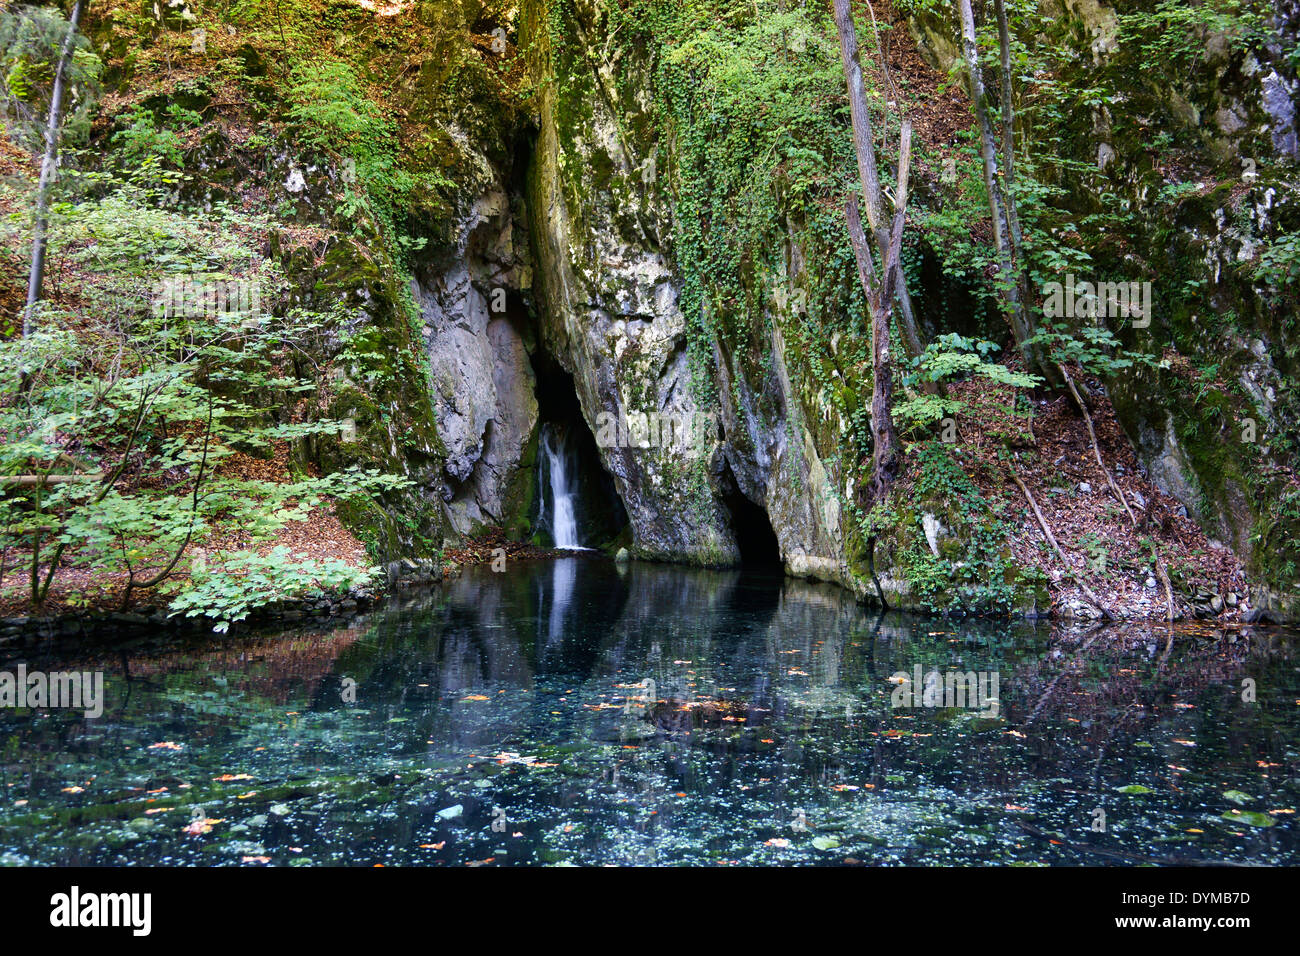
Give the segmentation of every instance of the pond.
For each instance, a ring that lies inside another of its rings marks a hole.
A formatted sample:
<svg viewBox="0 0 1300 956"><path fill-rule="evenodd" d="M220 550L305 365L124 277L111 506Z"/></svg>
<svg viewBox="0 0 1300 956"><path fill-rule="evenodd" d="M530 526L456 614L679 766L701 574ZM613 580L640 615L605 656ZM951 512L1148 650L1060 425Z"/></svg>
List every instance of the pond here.
<svg viewBox="0 0 1300 956"><path fill-rule="evenodd" d="M504 573L473 567L440 589L403 600L336 628L183 640L162 637L99 649L52 647L21 659L29 670L104 672L104 711L97 719L72 710L0 709L0 862L12 864L389 865L1142 864L1196 862L1299 863L1300 669L1295 632L1273 628L1137 625L1079 628L878 614L835 587L751 572L703 570L577 557L514 564Z"/></svg>

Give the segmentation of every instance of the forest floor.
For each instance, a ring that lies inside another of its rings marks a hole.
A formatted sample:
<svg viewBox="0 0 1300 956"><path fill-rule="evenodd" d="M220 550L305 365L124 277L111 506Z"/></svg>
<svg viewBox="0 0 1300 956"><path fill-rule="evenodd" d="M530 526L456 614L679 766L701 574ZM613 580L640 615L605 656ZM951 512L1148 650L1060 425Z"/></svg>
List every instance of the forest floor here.
<svg viewBox="0 0 1300 956"><path fill-rule="evenodd" d="M1229 548L1208 538L1181 502L1156 487L1135 455L1100 383L1076 369L1072 372L1090 410L1103 463L1136 519L1136 525L1109 487L1107 476L1097 462L1084 417L1068 393L1036 398L1030 419L1012 414L1010 390L983 380L966 381L949 388L949 395L967 406L956 423L952 454L994 511L1003 515L1011 527L1007 545L1019 566L1040 569L1049 581L1054 616L1097 617L1079 581L1086 583L1110 615L1119 618L1166 619L1169 606L1156 553L1171 579L1175 618L1216 615L1234 621L1246 614L1247 585L1239 559ZM1003 456L1012 454L1015 471L1029 490L1070 566L1049 546L1041 526Z"/></svg>

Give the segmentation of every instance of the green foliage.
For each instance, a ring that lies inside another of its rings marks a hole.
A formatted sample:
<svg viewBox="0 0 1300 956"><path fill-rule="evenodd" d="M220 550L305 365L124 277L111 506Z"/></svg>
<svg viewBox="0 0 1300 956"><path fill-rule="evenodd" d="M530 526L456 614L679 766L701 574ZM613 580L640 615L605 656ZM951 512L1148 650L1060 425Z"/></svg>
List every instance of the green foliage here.
<svg viewBox="0 0 1300 956"><path fill-rule="evenodd" d="M238 452L254 458L268 453L274 443L338 433L341 423L326 419L288 417L299 396L317 393L318 383L291 373L299 343L321 332L322 316L296 309L275 317L258 305L277 280L251 244L259 234L259 220L221 207L205 215L162 208L153 189L107 180L114 187L102 196L81 201L57 226L51 246L95 278L82 291L88 309L75 317L47 308L34 335L0 344L0 475L36 478L0 487L4 544L30 552L30 599L39 606L67 557L97 573L125 575L126 593L175 581L187 552L230 529L238 529L249 548L272 540L288 522L299 521L328 500L365 500L408 484L399 478L361 469L284 482L253 479L221 466ZM179 300L162 283L181 278L192 287L234 283L249 294L220 308L213 299ZM278 564L287 582L305 575L333 581L338 569L305 565L300 574L287 558ZM190 598L182 581L180 600L187 611L203 612L212 587ZM207 609L223 621L231 605L225 599ZM256 606L259 592L249 591L243 606Z"/></svg>
<svg viewBox="0 0 1300 956"><path fill-rule="evenodd" d="M730 4L636 0L612 18L627 45L652 43L657 51L656 90L660 119L672 128L676 145L672 183L676 225L674 253L683 277L681 305L688 322L694 386L707 402L714 342L720 340L759 363L767 348L769 324L777 312L787 311L773 296L787 293L782 247L792 230L809 231L813 242L829 240L839 263L852 264L839 206L826 202L847 192L855 168L843 97L835 95L844 85L833 26L822 11L767 2ZM852 315L822 289L806 288L806 322L817 323L824 316L819 338L829 339L828 318L839 324ZM825 278L853 290L854 272L838 270Z"/></svg>
<svg viewBox="0 0 1300 956"><path fill-rule="evenodd" d="M988 361L989 357L1001 348L995 343L984 340L973 340L956 333L947 333L929 343L924 353L911 361L913 372L904 382L910 386L920 382L948 382L975 377L983 378L993 383L1018 389L1031 388L1042 383L1038 376L1010 370L1004 364ZM960 400L924 392L918 393L895 405L895 418L904 429L910 424L928 424L959 413L967 406Z"/></svg>
<svg viewBox="0 0 1300 956"><path fill-rule="evenodd" d="M18 136L26 147L34 151L40 150L56 71L70 24L57 9L38 6L22 6L0 10L0 75L4 76L0 90L0 102L8 128ZM84 143L89 133L100 91L99 78L103 65L90 47L89 39L78 34L65 81L67 87L61 121L61 137L71 144Z"/></svg>
<svg viewBox="0 0 1300 956"><path fill-rule="evenodd" d="M155 182L158 171L164 164L178 170L183 164L184 141L178 130L197 124L198 115L175 104L170 104L166 112L169 122L159 126L153 112L140 105L134 106L116 119L122 128L112 136L111 143L117 150L121 169L141 183Z"/></svg>
<svg viewBox="0 0 1300 956"><path fill-rule="evenodd" d="M1013 607L1018 583L1033 582L1020 574L1006 547L1010 529L953 457L951 449L942 442L930 441L913 446L916 479L913 500L931 503L946 516L959 543L937 556L926 545L917 514L911 536L918 543L902 554L900 564L921 605L935 612L965 612L975 609L1005 613Z"/></svg>
<svg viewBox="0 0 1300 956"><path fill-rule="evenodd" d="M253 609L284 599L299 599L344 592L373 584L378 572L374 568L361 569L337 559L315 560L293 555L288 548L280 546L266 554L244 551L227 555L215 568L202 561L192 568L188 588L171 601L170 608L173 615L182 614L187 617L204 616L217 619L214 631L225 632L231 624L245 619Z"/></svg>
<svg viewBox="0 0 1300 956"><path fill-rule="evenodd" d="M1292 287L1300 283L1300 233L1291 233L1280 236L1262 249L1257 263L1253 263L1252 278L1268 287L1269 294L1280 298L1291 293Z"/></svg>
<svg viewBox="0 0 1300 956"><path fill-rule="evenodd" d="M452 185L436 171L416 176L401 163L397 123L370 98L352 67L342 60L320 60L301 64L293 68L287 93L290 120L311 148L341 157L346 195L339 213L345 219L353 219L371 210L399 249L418 248L423 240L409 240L400 229L405 208L414 190Z"/></svg>
<svg viewBox="0 0 1300 956"><path fill-rule="evenodd" d="M1136 363L1152 368L1158 367L1158 361L1148 353L1126 350L1122 348L1113 332L1101 325L1086 325L1076 330L1065 323L1055 323L1048 327L1044 327L1031 341L1044 345L1053 361L1064 364L1076 364L1087 372L1104 376L1132 367Z"/></svg>
<svg viewBox="0 0 1300 956"><path fill-rule="evenodd" d="M1206 51L1207 40L1212 36L1223 36L1232 51L1240 51L1260 42L1268 18L1265 9L1251 0L1160 0L1154 12L1138 11L1119 15L1120 42L1134 44L1141 60L1152 68L1193 69Z"/></svg>

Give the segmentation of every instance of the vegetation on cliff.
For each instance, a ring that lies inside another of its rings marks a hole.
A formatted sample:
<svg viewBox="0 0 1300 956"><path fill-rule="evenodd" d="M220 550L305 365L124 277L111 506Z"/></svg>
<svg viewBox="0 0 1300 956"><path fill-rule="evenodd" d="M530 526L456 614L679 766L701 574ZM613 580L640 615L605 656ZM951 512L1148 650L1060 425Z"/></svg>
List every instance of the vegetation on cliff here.
<svg viewBox="0 0 1300 956"><path fill-rule="evenodd" d="M261 599L371 583L376 565L460 546L445 507L478 477L451 479L438 408L463 400L430 370L430 327L415 292L448 285L446 263L466 258L484 195L506 189L504 220L528 231L511 278L469 279L516 302L529 354L596 363L573 339L574 323L646 318L620 303L654 295L609 262L582 263L608 287L573 292L553 259L630 251L668 261L694 404L729 423L704 457L621 479L620 493L708 531L726 518L725 495L741 493L768 513L790 569L832 578L887 603L955 610L1169 615L1242 605L1248 614L1290 615L1300 563L1295 303L1300 295L1294 114L1297 25L1265 1L953 4L924 0L852 4L884 194L893 201L903 125L914 127L899 299L875 338L889 343L902 468L890 495L871 494L879 362L844 209L861 194L833 5L766 0L283 1L142 5L106 0L87 5L71 49L44 297L24 309L40 144L68 28L55 7L12 3L0 15L0 58L5 74L3 350L0 597L15 611L57 601L127 606L154 591L176 611L232 620ZM1050 288L1150 283L1145 314L1059 306ZM515 481L496 519L503 529L526 530L540 493L532 479ZM618 394L653 402L660 368L621 347L614 368L638 370ZM343 563L279 544L303 520L350 555ZM284 586L266 595L254 572L268 567ZM688 556L729 553L710 537ZM565 246L557 231L602 240Z"/></svg>

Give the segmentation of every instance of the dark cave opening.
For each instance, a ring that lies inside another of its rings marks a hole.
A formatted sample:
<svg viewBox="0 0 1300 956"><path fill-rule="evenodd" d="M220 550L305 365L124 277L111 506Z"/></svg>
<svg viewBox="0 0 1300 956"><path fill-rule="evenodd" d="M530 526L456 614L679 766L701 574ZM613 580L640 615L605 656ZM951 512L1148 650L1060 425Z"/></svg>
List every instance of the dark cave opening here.
<svg viewBox="0 0 1300 956"><path fill-rule="evenodd" d="M572 491L572 517L576 527L578 545L589 548L605 547L615 542L628 526L628 517L612 477L603 467L596 440L583 415L573 377L540 346L532 357L539 413L539 434L537 460L537 481L533 518L536 539L548 546L555 546L556 503L552 495L553 459L558 452L564 459L565 476Z"/></svg>
<svg viewBox="0 0 1300 956"><path fill-rule="evenodd" d="M723 502L729 514L731 526L741 557L741 566L749 568L780 568L782 564L779 542L765 509L743 494L728 462L724 469L722 485L725 489Z"/></svg>

